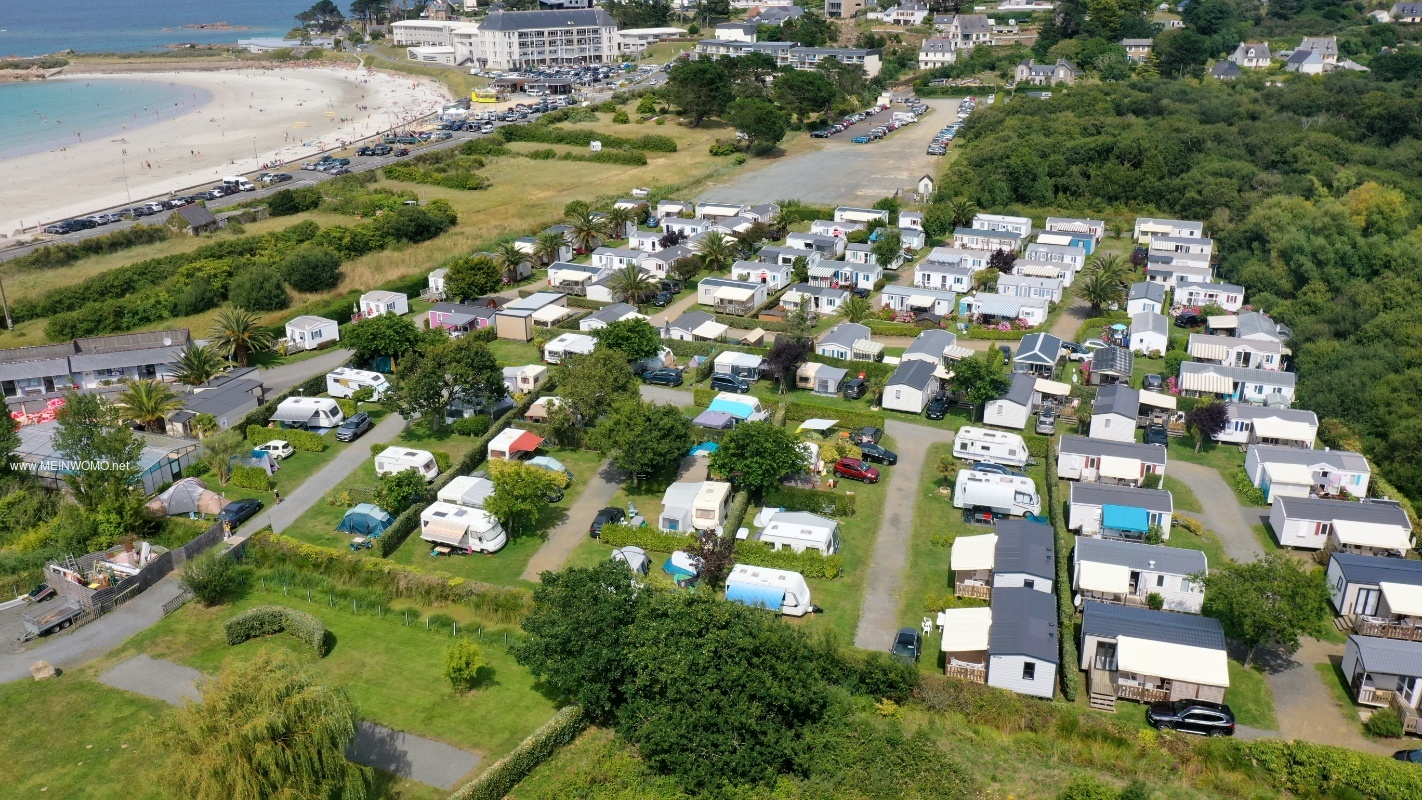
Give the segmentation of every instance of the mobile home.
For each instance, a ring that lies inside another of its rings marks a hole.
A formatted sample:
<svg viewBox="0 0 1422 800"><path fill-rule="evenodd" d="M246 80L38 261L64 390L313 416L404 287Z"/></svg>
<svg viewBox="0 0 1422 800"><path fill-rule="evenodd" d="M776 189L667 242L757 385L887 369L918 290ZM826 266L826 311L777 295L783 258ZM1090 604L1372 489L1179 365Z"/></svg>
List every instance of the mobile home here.
<svg viewBox="0 0 1422 800"><path fill-rule="evenodd" d="M434 544L448 546L467 553L493 553L503 548L507 541L507 535L495 517L482 510L436 500L421 512L421 539Z"/></svg>
<svg viewBox="0 0 1422 800"><path fill-rule="evenodd" d="M434 480L440 472L433 454L427 451L395 447L390 447L375 457L375 469L377 477L409 470L419 473L427 482Z"/></svg>
<svg viewBox="0 0 1422 800"><path fill-rule="evenodd" d="M824 555L834 555L839 548L838 521L809 513L780 511L771 516L756 538L776 550L787 548L799 554L807 549L817 550Z"/></svg>
<svg viewBox="0 0 1422 800"><path fill-rule="evenodd" d="M378 401L382 399L389 387L389 383L381 373L342 367L327 374L327 393L334 398L350 398L359 390L367 388L373 390L372 401Z"/></svg>
<svg viewBox="0 0 1422 800"><path fill-rule="evenodd" d="M1025 466L1030 457L1023 437L1009 432L966 426L959 429L954 440L954 457L971 461L983 461L1017 467Z"/></svg>
<svg viewBox="0 0 1422 800"><path fill-rule="evenodd" d="M797 572L736 564L726 578L726 599L750 606L770 609L789 616L804 616L815 609L811 601L811 593L803 575Z"/></svg>
<svg viewBox="0 0 1422 800"><path fill-rule="evenodd" d="M953 500L954 507L966 509L978 507L991 509L995 514L1011 516L1039 515L1040 511L1040 498L1032 479L1024 476L1013 476L964 469L959 471L956 479Z"/></svg>

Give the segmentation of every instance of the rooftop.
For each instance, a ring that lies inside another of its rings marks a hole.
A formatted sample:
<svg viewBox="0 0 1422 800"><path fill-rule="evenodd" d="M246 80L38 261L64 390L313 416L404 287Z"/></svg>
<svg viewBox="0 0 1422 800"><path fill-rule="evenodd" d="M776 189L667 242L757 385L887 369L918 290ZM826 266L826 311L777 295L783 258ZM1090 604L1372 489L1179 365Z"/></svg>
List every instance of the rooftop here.
<svg viewBox="0 0 1422 800"><path fill-rule="evenodd" d="M1192 575L1207 572L1207 559L1203 552L1182 548L1132 542L1122 540L1077 536L1075 542L1075 560L1123 566L1136 570L1178 575Z"/></svg>
<svg viewBox="0 0 1422 800"><path fill-rule="evenodd" d="M1058 663L1060 642L1055 594L1021 587L994 588L992 595L992 607L993 622L989 636L989 652L991 656L1020 655L1055 664Z"/></svg>
<svg viewBox="0 0 1422 800"><path fill-rule="evenodd" d="M1085 601L1083 610L1082 635L1109 638L1127 637L1223 651L1226 646L1224 634L1219 620L1192 614Z"/></svg>

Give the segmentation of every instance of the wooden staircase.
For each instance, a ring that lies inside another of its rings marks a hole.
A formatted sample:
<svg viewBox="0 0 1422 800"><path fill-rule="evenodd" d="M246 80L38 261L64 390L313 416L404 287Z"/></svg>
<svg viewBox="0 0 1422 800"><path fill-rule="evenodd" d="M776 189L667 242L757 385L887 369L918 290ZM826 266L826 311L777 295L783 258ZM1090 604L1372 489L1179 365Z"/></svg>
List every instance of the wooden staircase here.
<svg viewBox="0 0 1422 800"><path fill-rule="evenodd" d="M1089 674L1089 708L1110 713L1116 713L1116 706L1117 688L1108 671L1096 669L1090 669Z"/></svg>
<svg viewBox="0 0 1422 800"><path fill-rule="evenodd" d="M1116 713L1116 700L1114 696L1107 694L1099 694L1094 692L1089 695L1089 707L1092 709L1112 713Z"/></svg>

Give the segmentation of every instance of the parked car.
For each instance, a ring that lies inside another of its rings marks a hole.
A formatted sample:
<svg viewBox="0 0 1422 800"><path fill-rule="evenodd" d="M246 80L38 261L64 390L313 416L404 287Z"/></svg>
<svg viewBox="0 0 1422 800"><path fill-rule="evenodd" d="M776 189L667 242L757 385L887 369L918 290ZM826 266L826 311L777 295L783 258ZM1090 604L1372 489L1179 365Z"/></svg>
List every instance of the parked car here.
<svg viewBox="0 0 1422 800"><path fill-rule="evenodd" d="M347 419L337 428L336 437L338 441L347 442L354 441L373 428L373 422L369 414L365 412L359 412Z"/></svg>
<svg viewBox="0 0 1422 800"><path fill-rule="evenodd" d="M1037 414L1035 426L1035 433L1043 435L1053 435L1056 431L1056 426L1057 418L1055 413L1049 409L1043 409Z"/></svg>
<svg viewBox="0 0 1422 800"><path fill-rule="evenodd" d="M866 443L860 445L861 453L863 460L884 464L890 466L896 465L897 461L897 454L883 447L876 443Z"/></svg>
<svg viewBox="0 0 1422 800"><path fill-rule="evenodd" d="M287 441L278 439L269 441L255 448L256 451L267 453L271 457L276 460L282 460L294 454L294 447Z"/></svg>
<svg viewBox="0 0 1422 800"><path fill-rule="evenodd" d="M1228 705L1200 700L1179 700L1172 702L1152 703L1147 712L1147 722L1153 727L1164 730L1177 730L1211 736L1233 736L1235 729L1235 718Z"/></svg>
<svg viewBox="0 0 1422 800"><path fill-rule="evenodd" d="M866 379L860 378L854 378L844 383L842 389L843 396L847 400L852 400L862 398L867 391L868 387Z"/></svg>
<svg viewBox="0 0 1422 800"><path fill-rule="evenodd" d="M654 306L665 307L675 301L676 296L675 292L667 291L664 290L657 293L652 302Z"/></svg>
<svg viewBox="0 0 1422 800"><path fill-rule="evenodd" d="M1206 320L1202 315L1192 312L1183 312L1175 317L1175 327L1188 328L1198 327L1204 325Z"/></svg>
<svg viewBox="0 0 1422 800"><path fill-rule="evenodd" d="M592 522L589 528L589 533L592 538L600 538L600 533L603 527L608 524L620 524L626 520L626 514L622 509L609 507L599 511Z"/></svg>
<svg viewBox="0 0 1422 800"><path fill-rule="evenodd" d="M833 468L833 474L838 477L856 480L871 484L877 483L880 477L878 469L861 460L847 457L838 460Z"/></svg>
<svg viewBox="0 0 1422 800"><path fill-rule="evenodd" d="M973 463L972 470L978 472L992 473L1010 476L1021 474L1008 467L997 463L980 461Z"/></svg>
<svg viewBox="0 0 1422 800"><path fill-rule="evenodd" d="M1401 750L1394 753L1393 758L1400 761L1416 764L1422 764L1422 749L1415 749L1411 750Z"/></svg>
<svg viewBox="0 0 1422 800"><path fill-rule="evenodd" d="M853 443L861 446L866 443L877 444L883 434L883 430L872 426L868 426L858 429L852 433L850 438Z"/></svg>
<svg viewBox="0 0 1422 800"><path fill-rule="evenodd" d="M649 371L643 374L642 379L645 384L652 384L678 387L683 384L683 374L681 370L670 368L663 368Z"/></svg>
<svg viewBox="0 0 1422 800"><path fill-rule="evenodd" d="M1149 391L1160 391L1164 386L1163 376L1160 374L1149 374L1144 376L1142 383L1142 388Z"/></svg>
<svg viewBox="0 0 1422 800"><path fill-rule="evenodd" d="M925 408L924 414L927 419L936 420L944 419L950 404L949 396L947 392L939 391L932 396Z"/></svg>
<svg viewBox="0 0 1422 800"><path fill-rule="evenodd" d="M226 506L217 514L216 518L219 523L229 523L233 529L257 513L263 507L263 503L255 499L245 498L236 500Z"/></svg>
<svg viewBox="0 0 1422 800"><path fill-rule="evenodd" d="M293 176L289 173L281 172L283 173L273 173L266 175L261 179L268 183L271 184L286 182L292 180Z"/></svg>
<svg viewBox="0 0 1422 800"><path fill-rule="evenodd" d="M871 141L871 137L867 136L857 136L852 139L852 143L868 143Z"/></svg>
<svg viewBox="0 0 1422 800"><path fill-rule="evenodd" d="M731 374L720 373L712 375L709 386L714 390L738 393L749 393L751 386L750 382L743 378Z"/></svg>
<svg viewBox="0 0 1422 800"><path fill-rule="evenodd" d="M1157 423L1148 425L1145 429L1144 442L1147 444L1166 446L1168 445L1168 434L1164 425Z"/></svg>
<svg viewBox="0 0 1422 800"><path fill-rule="evenodd" d="M889 651L893 658L908 663L915 663L919 661L922 649L922 635L916 628L906 627L899 630Z"/></svg>

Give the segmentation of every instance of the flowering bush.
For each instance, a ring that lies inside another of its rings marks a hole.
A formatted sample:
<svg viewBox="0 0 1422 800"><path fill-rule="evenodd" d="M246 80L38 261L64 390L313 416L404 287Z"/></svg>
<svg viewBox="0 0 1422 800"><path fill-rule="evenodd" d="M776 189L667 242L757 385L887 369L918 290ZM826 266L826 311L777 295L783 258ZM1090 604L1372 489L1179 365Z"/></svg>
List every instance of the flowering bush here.
<svg viewBox="0 0 1422 800"><path fill-rule="evenodd" d="M1180 390L1178 384L1178 378L1175 376L1171 376L1166 379L1165 385L1168 393L1172 395L1180 395Z"/></svg>
<svg viewBox="0 0 1422 800"><path fill-rule="evenodd" d="M1011 330L1012 328L1010 323L1006 321L1002 321L996 326L998 331L1006 332Z"/></svg>

